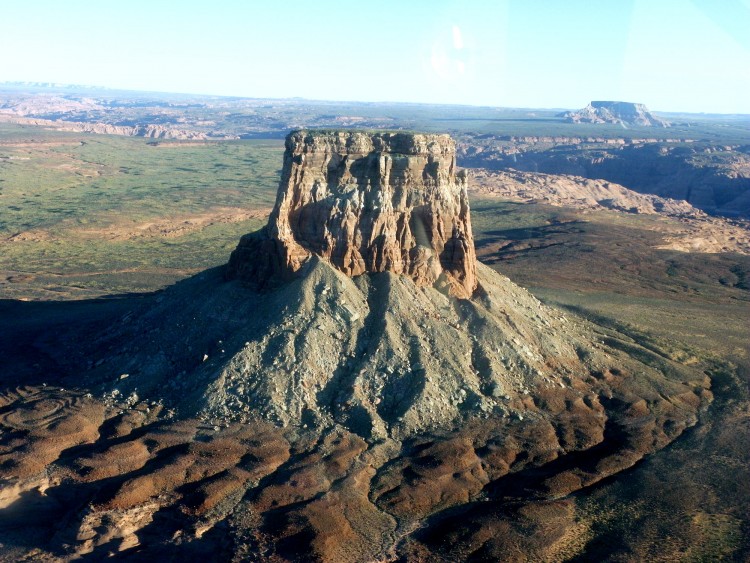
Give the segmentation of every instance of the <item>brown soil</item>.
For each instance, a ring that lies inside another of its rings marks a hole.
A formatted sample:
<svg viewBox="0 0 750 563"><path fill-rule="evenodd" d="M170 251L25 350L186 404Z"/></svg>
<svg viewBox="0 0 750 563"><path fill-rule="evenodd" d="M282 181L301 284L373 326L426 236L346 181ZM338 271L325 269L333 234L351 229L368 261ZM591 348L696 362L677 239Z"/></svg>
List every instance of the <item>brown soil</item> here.
<svg viewBox="0 0 750 563"><path fill-rule="evenodd" d="M335 420L280 425L249 418L244 423L183 417L173 410L200 396L200 376L162 381L149 391L143 371L106 350L113 340L97 340L103 329L123 322L140 335L168 334L141 313L124 313L122 304L114 300L108 309L121 317L117 322L95 305L14 303L8 313L28 315L17 331L33 350L53 353L41 366L33 353L6 352L16 366L27 367L26 385L7 385L0 409L4 509L0 509L0 539L7 562L29 553L32 546L39 558L101 557L110 553L139 558L180 554L185 558L342 561L386 559L401 556L413 561L444 556L450 561L472 557L505 559L522 552L527 560L549 559L551 554L573 552L584 543L569 496L627 468L679 437L711 400L710 381L699 369L678 365L618 332L599 328L590 338L597 346L576 351L591 367L527 394L509 389L508 417L466 417L440 431L401 432L401 439L361 434L363 426L344 409ZM248 310L262 317L248 290L237 287L206 274L143 302L143 309L164 319L163 306L181 310L187 318L199 314L206 320L193 328L183 326L180 316L168 317L177 331L202 355L200 331L209 342L217 339L216 327L233 327L232 316L248 319L238 295L245 294ZM510 297L545 318L541 307L512 285L505 288ZM64 325L73 313L80 327L56 337L44 336L47 327ZM159 339L160 352L142 342L144 352L158 368L168 350ZM189 302L196 295L214 295L201 314ZM62 371L71 375L37 384L44 375ZM229 289L231 314L216 297ZM210 358L197 364L208 368L221 350L209 348ZM100 356L81 342L94 340ZM87 371L80 363L100 357ZM225 336L221 344L229 351L234 344ZM92 392L65 389L85 384ZM190 382L191 388L176 388L180 381ZM481 341L484 332L477 328L473 334ZM263 296L272 310L275 299Z"/></svg>
<svg viewBox="0 0 750 563"><path fill-rule="evenodd" d="M266 218L270 212L269 208L263 208L250 210L237 208L214 208L203 213L187 215L177 217L163 218L134 225L130 222L123 224L125 219L118 219L113 218L113 222L105 227L93 229L78 226L65 229L64 237L55 235L46 230L32 230L15 234L6 240L10 242L27 241L40 242L61 241L71 237L84 240L90 239L116 241L125 240L133 240L145 238L172 238L186 235L191 232L198 231L215 224L237 223L251 219Z"/></svg>

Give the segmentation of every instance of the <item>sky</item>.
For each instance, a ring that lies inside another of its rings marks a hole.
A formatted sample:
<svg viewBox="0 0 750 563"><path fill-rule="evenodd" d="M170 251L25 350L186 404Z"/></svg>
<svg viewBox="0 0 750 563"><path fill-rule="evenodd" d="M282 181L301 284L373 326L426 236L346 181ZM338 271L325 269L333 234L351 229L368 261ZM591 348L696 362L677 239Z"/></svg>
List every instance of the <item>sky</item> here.
<svg viewBox="0 0 750 563"><path fill-rule="evenodd" d="M580 108L591 100L618 100L644 103L652 110L683 112L750 113L750 0L379 0L375 2L323 0L194 1L190 0L0 0L0 80L94 85L122 89L269 98L435 103L534 108Z"/></svg>

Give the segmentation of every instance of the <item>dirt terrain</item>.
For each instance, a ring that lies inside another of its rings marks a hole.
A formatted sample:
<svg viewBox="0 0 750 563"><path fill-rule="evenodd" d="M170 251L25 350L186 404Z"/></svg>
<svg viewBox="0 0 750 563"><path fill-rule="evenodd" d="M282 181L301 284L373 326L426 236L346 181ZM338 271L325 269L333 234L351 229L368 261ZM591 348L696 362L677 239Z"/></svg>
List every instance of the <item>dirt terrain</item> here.
<svg viewBox="0 0 750 563"><path fill-rule="evenodd" d="M581 177L620 185L637 192L686 202L712 215L747 219L750 214L748 199L750 192L749 155L750 147L744 139L744 131L741 140L718 143L714 140L685 138L678 135L663 139L655 138L626 138L529 136L484 135L468 134L461 142L459 148L459 165L467 167L503 171L510 169L518 171Z"/></svg>
<svg viewBox="0 0 750 563"><path fill-rule="evenodd" d="M594 180L576 176L522 172L514 170L494 171L483 169L472 169L472 193L482 197L495 197L508 201L516 201L526 203L539 203L572 209L596 211L607 210L635 214L657 215L674 219L673 225L661 224L653 228L664 236L663 243L658 248L690 252L712 253L731 252L750 255L750 222L710 216L683 200L666 199L655 195L638 193L616 184L602 180Z"/></svg>
<svg viewBox="0 0 750 563"><path fill-rule="evenodd" d="M659 247L684 214L697 221L701 215L682 204L637 196L617 186L509 172L507 176L481 175L471 203L477 257L544 296L543 302L485 264L476 264L476 289L468 299L451 297L445 286L385 270L350 277L327 253L310 251L319 234L289 222L294 243L313 253L287 282L260 290L237 278L227 281L225 267L203 271L157 293L70 302L0 301L0 353L4 357L0 403L0 557L5 560L196 559L209 561L498 560L538 561L741 560L747 556L747 453L740 445L748 436L746 325L748 257L736 252L684 253ZM352 193L385 181L380 156L351 166L374 166L348 186ZM442 237L395 237L391 253L410 252L411 245L443 245ZM427 174L409 173L406 189L422 190ZM166 223L142 229L145 239L162 236ZM185 216L173 225L201 228L203 224ZM141 237L137 228L116 236ZM231 209L205 220L234 216ZM412 207L393 208L409 217ZM384 215L382 203L370 218ZM426 224L440 224L424 213Z"/></svg>
<svg viewBox="0 0 750 563"><path fill-rule="evenodd" d="M236 208L226 208L218 207L204 213L199 214L165 218L158 221L151 221L133 225L131 221L116 217L109 218L108 225L97 228L89 228L78 225L73 225L65 229L65 237L73 237L84 240L107 240L111 241L134 240L145 238L174 238L218 224L245 222L251 219L262 219L268 216L270 209L261 209L251 210ZM50 242L64 242L63 235L54 236L47 228L19 232L6 239L7 242L39 241Z"/></svg>

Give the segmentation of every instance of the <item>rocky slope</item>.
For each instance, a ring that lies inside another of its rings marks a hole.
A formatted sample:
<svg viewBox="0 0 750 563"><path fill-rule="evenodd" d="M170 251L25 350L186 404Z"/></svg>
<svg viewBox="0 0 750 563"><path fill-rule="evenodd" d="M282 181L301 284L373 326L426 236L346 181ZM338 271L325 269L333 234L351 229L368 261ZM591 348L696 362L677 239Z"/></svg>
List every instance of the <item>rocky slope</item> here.
<svg viewBox="0 0 750 563"><path fill-rule="evenodd" d="M464 177L455 174L453 142L446 136L297 132L289 135L277 205L266 228L240 242L228 268L217 268L180 282L117 320L48 336L45 353L55 361L49 385L34 377L0 395L0 469L6 486L0 498L0 540L9 561L23 557L71 559L84 556L179 557L208 560L335 561L458 559L481 557L484 532L513 540L493 547L486 557L509 559L521 540L503 528L503 515L523 503L525 519L544 525L552 502L628 467L679 437L711 400L710 381L701 369L681 364L645 342L546 307L524 289L475 260ZM534 533L535 553L554 554L564 548L555 531ZM472 523L463 543L440 544L463 512Z"/></svg>
<svg viewBox="0 0 750 563"><path fill-rule="evenodd" d="M493 171L485 169L475 169L471 171L472 193L502 197L525 202L537 202L579 209L608 209L631 213L655 214L659 213L674 217L685 216L705 217L705 213L695 208L686 201L663 198L649 194L642 194L628 189L620 185L602 180L591 179L570 175L558 175L520 171L512 169L501 171Z"/></svg>
<svg viewBox="0 0 750 563"><path fill-rule="evenodd" d="M651 114L644 104L614 101L592 101L585 107L579 110L560 114L560 116L573 123L609 123L653 127L669 127L669 123Z"/></svg>
<svg viewBox="0 0 750 563"><path fill-rule="evenodd" d="M620 139L530 137L525 138L475 136L466 139L459 148L458 161L460 166L498 170L512 169L521 171L560 175L578 176L615 183L637 192L677 200L684 200L707 213L731 217L750 217L750 145L718 145L710 142L683 141L676 139L661 141L655 139L625 142Z"/></svg>
<svg viewBox="0 0 750 563"><path fill-rule="evenodd" d="M750 226L747 221L726 219L709 216L685 201L663 198L650 194L642 194L610 182L567 175L555 175L509 170L496 172L483 169L474 169L472 173L472 193L482 197L494 197L528 203L538 203L585 210L607 210L669 217L675 221L675 228L662 227L665 237L660 248L691 252L712 253L731 252L750 255Z"/></svg>
<svg viewBox="0 0 750 563"><path fill-rule="evenodd" d="M52 94L40 94L36 96L11 96L0 98L0 112L11 114L20 117L33 117L40 114L57 113L72 113L88 111L98 111L104 108L98 101L91 98L73 98Z"/></svg>
<svg viewBox="0 0 750 563"><path fill-rule="evenodd" d="M539 387L561 388L569 374L591 371L590 361L604 368L622 369L622 359L613 363L588 343L590 338L507 279L476 263L465 182L455 183L454 144L447 136L313 132L294 132L288 138L276 207L264 229L243 238L231 258L225 275L236 283L212 292L212 309L234 308L215 337L218 356L204 346L205 361L195 366L195 357L185 358L182 344L176 348L162 341L145 355L126 353L114 362L131 376L117 386L120 392L137 393L161 384L179 385L181 401L173 402L182 411L225 422L246 421L259 417L284 425L343 426L362 436L399 439L437 428L446 428L476 416L524 416L524 397ZM206 312L183 303L179 312L158 311L181 331ZM254 291L242 299L242 306L233 305L242 286ZM201 336L190 340L196 344L212 333L204 322Z"/></svg>

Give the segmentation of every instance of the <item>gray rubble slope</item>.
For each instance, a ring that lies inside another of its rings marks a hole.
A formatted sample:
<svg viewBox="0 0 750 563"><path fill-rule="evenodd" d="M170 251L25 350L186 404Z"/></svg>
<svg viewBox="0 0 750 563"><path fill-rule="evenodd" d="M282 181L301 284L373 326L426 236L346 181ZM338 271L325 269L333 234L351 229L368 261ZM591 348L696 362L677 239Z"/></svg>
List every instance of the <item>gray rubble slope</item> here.
<svg viewBox="0 0 750 563"><path fill-rule="evenodd" d="M350 278L316 257L310 258L301 277L269 293L257 293L236 281L226 282L215 269L166 290L156 308L124 318L96 343L102 349L113 348L91 374L102 382L101 391L113 400L149 398L176 410L181 415L197 415L214 425L263 418L281 426L328 427L338 423L366 438L403 438L425 432L454 429L470 419L496 417L512 419L545 416L532 397L559 392L597 403L601 389L596 377L611 373L650 377L653 397L684 392L658 369L597 342L585 324L541 303L528 292L486 266L478 264L479 290L473 299L455 299L432 287L420 288L411 279L385 272Z"/></svg>

